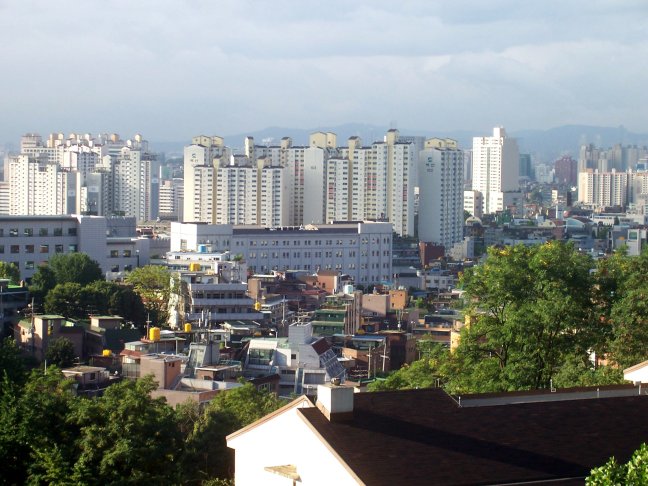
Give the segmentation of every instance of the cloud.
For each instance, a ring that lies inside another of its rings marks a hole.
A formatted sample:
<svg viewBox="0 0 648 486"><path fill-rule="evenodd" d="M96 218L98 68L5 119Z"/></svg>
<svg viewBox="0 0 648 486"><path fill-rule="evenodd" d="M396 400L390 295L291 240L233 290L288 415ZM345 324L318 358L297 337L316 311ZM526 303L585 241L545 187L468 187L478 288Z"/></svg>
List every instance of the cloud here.
<svg viewBox="0 0 648 486"><path fill-rule="evenodd" d="M639 105L648 76L642 61L648 53L643 24L648 4L642 0L617 0L521 2L514 0L403 1L290 1L105 1L99 2L27 0L0 3L0 58L3 74L0 78L0 141L14 141L25 131L104 131L141 132L151 140L188 140L194 133L237 133L273 125L305 127L354 121L381 124L397 119L399 126L441 131L460 128L484 130L495 124L505 124L513 129L550 127L565 123L622 124L636 130L645 129L646 118Z"/></svg>

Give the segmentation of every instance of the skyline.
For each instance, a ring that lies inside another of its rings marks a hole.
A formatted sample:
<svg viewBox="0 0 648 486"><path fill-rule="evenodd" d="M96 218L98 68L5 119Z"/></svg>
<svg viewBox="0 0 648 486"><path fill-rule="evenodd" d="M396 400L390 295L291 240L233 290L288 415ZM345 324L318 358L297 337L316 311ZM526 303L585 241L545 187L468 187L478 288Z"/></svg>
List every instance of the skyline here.
<svg viewBox="0 0 648 486"><path fill-rule="evenodd" d="M207 2L103 2L101 9L88 10L81 2L0 2L0 58L8 74L0 78L0 143L15 143L23 133L85 130L97 133L111 129L126 136L139 131L153 141L178 141L200 133L228 136L272 126L311 127L357 122L433 131L466 130L488 133L493 126L504 125L510 130L541 129L570 124L624 126L635 132L646 132L646 117L639 103L648 74L640 61L648 52L648 44L637 18L648 12L648 4L642 1L548 2L530 5L504 0L486 3L471 1L448 3L414 1L396 5L391 2L357 2L350 8L342 1L328 2L325 8L314 2L218 2L218 8Z"/></svg>

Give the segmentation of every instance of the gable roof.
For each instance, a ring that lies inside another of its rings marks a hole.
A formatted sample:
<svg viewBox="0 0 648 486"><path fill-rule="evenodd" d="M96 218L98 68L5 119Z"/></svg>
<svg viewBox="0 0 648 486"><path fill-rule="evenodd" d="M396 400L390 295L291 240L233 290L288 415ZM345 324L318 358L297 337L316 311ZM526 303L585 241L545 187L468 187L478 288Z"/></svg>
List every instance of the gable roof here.
<svg viewBox="0 0 648 486"><path fill-rule="evenodd" d="M648 360L646 360L623 370L624 374L639 370L645 367L648 367Z"/></svg>
<svg viewBox="0 0 648 486"><path fill-rule="evenodd" d="M317 408L300 409L298 413L356 474L365 484L497 484L517 482L584 478L592 468L604 464L612 454L620 461L626 461L638 446L648 439L648 397L641 396L527 403L477 407L461 407L440 388L391 392L363 393L355 395L353 419L346 422L329 422Z"/></svg>
<svg viewBox="0 0 648 486"><path fill-rule="evenodd" d="M289 403L252 423L232 433L225 438L227 442L253 429L279 415L293 408L310 407L314 407L311 401L304 395L302 395Z"/></svg>

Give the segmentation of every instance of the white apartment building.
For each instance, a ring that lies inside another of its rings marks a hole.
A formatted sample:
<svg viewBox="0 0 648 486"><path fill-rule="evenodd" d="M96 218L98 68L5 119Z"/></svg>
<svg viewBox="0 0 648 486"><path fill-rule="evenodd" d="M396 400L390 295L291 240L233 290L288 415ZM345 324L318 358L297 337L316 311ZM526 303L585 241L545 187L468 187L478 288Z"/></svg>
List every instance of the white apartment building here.
<svg viewBox="0 0 648 486"><path fill-rule="evenodd" d="M318 132L311 135L309 146L293 146L290 137L284 137L278 145L256 145L252 137L245 138L245 155L237 156L231 161L227 149L218 144L220 153L214 155L207 149L212 139L195 140L192 146L185 148L185 189L186 199L184 220L228 224L292 225L321 224L331 220L350 221L372 220L391 221L396 232L402 235L414 235L414 203L418 172L417 168L418 148L423 143L421 137L400 137L397 130L390 130L382 141L363 148L358 137L351 137L348 147L337 149L335 134ZM272 190L272 198L267 197L271 185L282 190ZM263 180L271 174L272 179L266 185ZM256 176L257 191L253 189Z"/></svg>
<svg viewBox="0 0 648 486"><path fill-rule="evenodd" d="M113 164L112 180L113 198L113 212L119 215L136 217L138 221L148 221L155 220L159 213L159 164L155 157L136 149L125 147L121 149L120 154Z"/></svg>
<svg viewBox="0 0 648 486"><path fill-rule="evenodd" d="M149 240L136 238L135 218L108 218L97 216L55 215L57 216L36 215L32 216L0 216L0 260L16 264L20 271L21 279L30 279L40 264L47 262L52 255L59 253L83 252L98 263L109 280L123 278L127 272L138 265L147 265L149 260Z"/></svg>
<svg viewBox="0 0 648 486"><path fill-rule="evenodd" d="M201 136L193 137L191 145L184 148L184 184L183 221L192 222L213 222L214 214L213 198L215 178L214 159L219 158L226 153L223 138L216 136Z"/></svg>
<svg viewBox="0 0 648 486"><path fill-rule="evenodd" d="M483 214L494 213L505 209L509 198L506 193L517 193L519 189L519 152L516 140L508 137L503 127L495 127L492 137L474 137L472 160L473 164L472 183L472 189L481 192L483 199Z"/></svg>
<svg viewBox="0 0 648 486"><path fill-rule="evenodd" d="M629 185L631 179L632 173L624 172L618 172L614 169L609 172L601 172L597 170L589 169L578 174L578 199L580 203L597 208L616 206L621 206L625 207L628 203Z"/></svg>
<svg viewBox="0 0 648 486"><path fill-rule="evenodd" d="M455 140L433 138L426 140L424 148L419 155L419 205L418 236L421 241L442 245L448 250L463 239L463 153L457 146Z"/></svg>
<svg viewBox="0 0 648 486"><path fill-rule="evenodd" d="M483 205L482 196L479 191L472 190L468 190L463 192L464 210L471 214L473 217L481 218L483 213L482 214Z"/></svg>
<svg viewBox="0 0 648 486"><path fill-rule="evenodd" d="M220 166L217 162L214 201L215 212L214 217L216 224L257 224L258 212L257 200L259 177L259 171L257 167L251 164L247 156L231 156L230 165Z"/></svg>
<svg viewBox="0 0 648 486"><path fill-rule="evenodd" d="M21 138L21 153L8 158L6 179L9 183L11 203L8 214L19 215L41 214L45 215L72 214L110 215L116 213L135 217L141 220L157 218L159 185L157 178L158 165L154 156L148 153L148 143L138 134L131 140L123 141L117 134L93 136L89 134L79 135L73 133L66 138L61 134L51 134L45 144L38 134L27 134Z"/></svg>
<svg viewBox="0 0 648 486"><path fill-rule="evenodd" d="M182 209L184 182L182 178L173 178L173 179L161 181L160 188L159 213L161 218L180 220L182 217Z"/></svg>
<svg viewBox="0 0 648 486"><path fill-rule="evenodd" d="M314 273L319 270L337 270L350 276L356 283L364 285L392 280L392 228L390 223L363 222L359 223L341 223L295 227L271 228L249 225L245 226L175 223L171 223L171 251L197 251L199 245L206 245L207 251L220 252L227 250L234 255L241 255L253 273L268 273L274 270L303 270Z"/></svg>
<svg viewBox="0 0 648 486"><path fill-rule="evenodd" d="M46 215L69 214L75 213L77 208L76 201L77 173L64 170L55 162L50 162L45 155L37 158L27 155L10 156L8 165L9 171L8 177L9 187L9 215Z"/></svg>

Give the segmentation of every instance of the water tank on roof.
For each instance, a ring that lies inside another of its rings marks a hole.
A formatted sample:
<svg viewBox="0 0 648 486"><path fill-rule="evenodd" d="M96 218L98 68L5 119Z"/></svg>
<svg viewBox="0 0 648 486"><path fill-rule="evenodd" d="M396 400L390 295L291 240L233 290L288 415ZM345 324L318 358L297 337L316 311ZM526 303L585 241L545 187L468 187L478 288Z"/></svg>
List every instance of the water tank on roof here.
<svg viewBox="0 0 648 486"><path fill-rule="evenodd" d="M102 352L102 356L105 357L111 357L112 355L112 351L109 349L104 349Z"/></svg>
<svg viewBox="0 0 648 486"><path fill-rule="evenodd" d="M196 271L200 271L200 264L196 262L193 262L189 264L189 271L195 272Z"/></svg>
<svg viewBox="0 0 648 486"><path fill-rule="evenodd" d="M207 245L203 244L199 245L198 246L198 252L201 253L207 253Z"/></svg>
<svg viewBox="0 0 648 486"><path fill-rule="evenodd" d="M349 295L353 294L354 290L354 286L351 284L347 284L343 286L343 293Z"/></svg>
<svg viewBox="0 0 648 486"><path fill-rule="evenodd" d="M192 325L190 323L186 323L184 326L184 332L187 333L191 332L192 328Z"/></svg>
<svg viewBox="0 0 648 486"><path fill-rule="evenodd" d="M149 340L154 341L159 341L160 339L161 331L159 327L151 327L149 331Z"/></svg>

